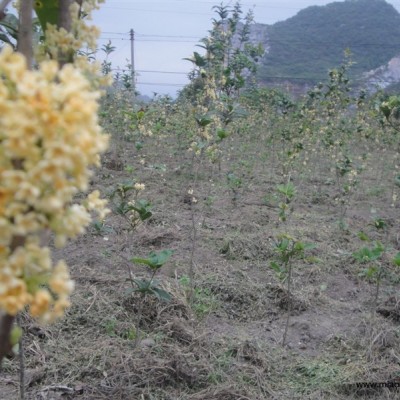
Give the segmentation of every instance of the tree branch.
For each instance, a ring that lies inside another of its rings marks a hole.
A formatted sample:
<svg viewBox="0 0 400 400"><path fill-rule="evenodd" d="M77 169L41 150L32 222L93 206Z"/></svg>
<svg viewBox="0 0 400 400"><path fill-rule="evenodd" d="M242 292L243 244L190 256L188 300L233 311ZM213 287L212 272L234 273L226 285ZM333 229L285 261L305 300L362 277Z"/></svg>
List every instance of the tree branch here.
<svg viewBox="0 0 400 400"><path fill-rule="evenodd" d="M32 24L33 0L25 0L21 2L20 12L17 50L25 56L27 62L28 68L31 68L33 59L33 45Z"/></svg>
<svg viewBox="0 0 400 400"><path fill-rule="evenodd" d="M6 355L10 353L12 349L12 345L10 341L10 335L15 317L11 315L6 314L2 314L0 318L0 368L3 359Z"/></svg>
<svg viewBox="0 0 400 400"><path fill-rule="evenodd" d="M68 32L72 31L71 30L71 5L73 4L74 0L65 0L59 2L58 26L59 29L63 28Z"/></svg>
<svg viewBox="0 0 400 400"><path fill-rule="evenodd" d="M74 0L65 0L59 2L58 26L59 29L64 28L67 32L71 32L72 27L72 23L71 6L74 2ZM73 61L74 54L70 51L64 52L59 51L58 59L61 67L65 64Z"/></svg>
<svg viewBox="0 0 400 400"><path fill-rule="evenodd" d="M10 341L10 335L15 318L16 317L8 314L0 313L0 368L1 366L2 360L6 355L10 353L12 349L12 345ZM25 236L14 236L10 245L11 254L19 247L25 245Z"/></svg>

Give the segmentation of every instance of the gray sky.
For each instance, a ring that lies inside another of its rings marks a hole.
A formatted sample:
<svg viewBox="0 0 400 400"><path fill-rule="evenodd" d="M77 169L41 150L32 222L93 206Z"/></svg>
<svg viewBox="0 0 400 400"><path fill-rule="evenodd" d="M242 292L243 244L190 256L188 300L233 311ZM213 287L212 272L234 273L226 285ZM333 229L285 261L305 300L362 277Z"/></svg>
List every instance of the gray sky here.
<svg viewBox="0 0 400 400"><path fill-rule="evenodd" d="M220 4L221 0L106 0L99 11L94 14L94 23L101 28L102 32L99 47L111 40L116 49L110 58L113 68L124 68L130 60L130 50L129 29L135 29L135 68L138 74L137 79L137 87L140 92L151 96L153 92L174 95L187 81L186 75L191 69L191 63L182 59L191 55L196 48L199 39L206 36L208 31L211 27L211 20L215 15L211 8L215 5ZM270 24L287 19L297 14L300 10L312 5L322 6L333 2L329 0L243 0L241 4L245 13L249 8L253 8L256 22ZM396 9L400 12L400 0L388 0ZM234 4L235 0L224 0L224 4ZM163 71L161 72L144 72L146 71Z"/></svg>

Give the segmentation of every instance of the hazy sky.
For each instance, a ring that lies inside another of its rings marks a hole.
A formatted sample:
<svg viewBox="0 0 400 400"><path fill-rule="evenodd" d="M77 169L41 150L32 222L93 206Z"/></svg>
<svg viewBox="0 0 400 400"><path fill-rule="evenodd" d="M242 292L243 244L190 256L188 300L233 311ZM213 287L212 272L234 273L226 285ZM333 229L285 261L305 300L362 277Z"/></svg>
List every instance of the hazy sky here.
<svg viewBox="0 0 400 400"><path fill-rule="evenodd" d="M208 31L211 27L211 20L215 15L211 8L222 1L198 0L108 0L94 15L94 22L102 31L99 47L111 40L116 49L110 59L114 68L124 68L130 60L130 50L129 29L135 29L135 68L137 72L137 88L143 94L150 95L154 92L174 95L187 81L186 77L191 68L191 63L182 59L191 55L195 49L199 39L206 36ZM244 11L253 8L256 22L270 24L287 19L297 14L300 10L313 5L321 6L334 2L329 0L243 0L241 3ZM400 12L400 0L388 0L396 9ZM234 4L235 0L225 0L223 4Z"/></svg>

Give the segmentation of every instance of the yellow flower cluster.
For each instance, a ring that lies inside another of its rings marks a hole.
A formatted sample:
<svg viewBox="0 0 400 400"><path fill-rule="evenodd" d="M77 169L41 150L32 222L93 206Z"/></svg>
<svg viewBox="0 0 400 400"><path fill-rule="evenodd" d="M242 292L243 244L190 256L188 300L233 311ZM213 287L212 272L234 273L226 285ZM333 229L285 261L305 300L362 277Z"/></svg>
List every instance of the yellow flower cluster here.
<svg viewBox="0 0 400 400"><path fill-rule="evenodd" d="M24 57L5 45L0 54L0 253L0 309L12 315L29 306L32 315L48 321L63 314L64 310L69 304L68 297L73 287L66 265L61 261L53 268L49 249L40 247L38 236L43 230L53 230L57 245L63 245L67 239L82 233L90 221L89 210L104 209L105 202L99 198L99 192L92 193L82 205L72 204L73 196L80 190L87 190L91 166L99 164L99 154L106 149L108 140L98 125L98 99L101 93L91 90L91 84L81 71L71 64L66 65L60 70L55 61L43 61L36 70L28 70ZM16 246L16 238L23 238Z"/></svg>
<svg viewBox="0 0 400 400"><path fill-rule="evenodd" d="M100 30L95 26L89 26L86 22L91 19L91 14L93 10L98 8L98 4L103 3L105 0L86 0L80 4L73 2L71 6L71 17L72 25L69 33L63 28L59 28L54 25L48 24L46 28L45 39L40 46L37 47L36 56L36 60L44 60L50 57L55 60L59 59L60 54L66 54L70 53L74 54L74 63L76 67L85 72L95 86L108 86L111 82L111 76L104 76L100 73L101 67L98 62L89 63L87 57L77 55L85 48L94 53L97 49L97 40L100 34ZM80 14L85 15L85 18L81 18Z"/></svg>

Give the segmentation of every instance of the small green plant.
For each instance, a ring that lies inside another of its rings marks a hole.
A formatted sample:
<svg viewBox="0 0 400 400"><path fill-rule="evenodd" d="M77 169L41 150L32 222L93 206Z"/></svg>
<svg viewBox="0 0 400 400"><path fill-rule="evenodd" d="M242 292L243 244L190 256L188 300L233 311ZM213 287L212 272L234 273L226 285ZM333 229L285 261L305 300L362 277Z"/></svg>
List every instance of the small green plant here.
<svg viewBox="0 0 400 400"><path fill-rule="evenodd" d="M94 220L91 225L92 231L94 235L100 236L104 236L108 234L113 232L113 230L111 226L106 225L104 221L100 220Z"/></svg>
<svg viewBox="0 0 400 400"><path fill-rule="evenodd" d="M344 155L342 158L337 161L335 165L336 177L336 185L338 193L335 199L339 206L339 228L344 231L348 230L348 227L344 220L346 213L349 200L349 196L356 187L358 183L357 175L361 172L361 168L355 166L353 160L348 156Z"/></svg>
<svg viewBox="0 0 400 400"><path fill-rule="evenodd" d="M378 231L380 231L387 232L388 228L388 226L387 222L383 219L378 217L379 218L374 219L370 224L371 225Z"/></svg>
<svg viewBox="0 0 400 400"><path fill-rule="evenodd" d="M242 186L242 180L238 177L232 172L227 173L227 182L228 186L232 193L232 200L235 204L238 198L238 191Z"/></svg>
<svg viewBox="0 0 400 400"><path fill-rule="evenodd" d="M104 322L103 326L108 336L113 337L117 336L116 333L116 329L117 321L113 318L114 319L109 319Z"/></svg>
<svg viewBox="0 0 400 400"><path fill-rule="evenodd" d="M125 329L122 330L118 329L118 321L114 318L106 320L103 324L103 327L108 336L113 337L120 337L127 340L135 340L136 338L136 331L134 327L129 328Z"/></svg>
<svg viewBox="0 0 400 400"><path fill-rule="evenodd" d="M373 309L376 310L378 302L381 282L382 277L384 272L381 262L381 258L386 249L379 241L375 241L371 246L367 247L363 247L359 250L353 253L353 258L360 262L362 264L367 266L361 271L360 276L364 277L369 280L374 280L376 283L376 288L373 305Z"/></svg>
<svg viewBox="0 0 400 400"><path fill-rule="evenodd" d="M165 249L157 253L152 251L147 258L138 257L134 257L129 261L133 263L144 265L148 268L150 275L150 279L140 279L134 278L131 270L129 267L129 280L131 284L131 289L127 291L127 294L139 293L141 299L137 313L136 329L135 334L135 346L137 345L140 338L138 331L142 317L143 307L145 300L148 295L155 296L158 300L167 302L171 300L171 294L161 288L159 282L154 279L156 275L167 261L169 260L174 251Z"/></svg>
<svg viewBox="0 0 400 400"><path fill-rule="evenodd" d="M376 283L376 289L374 299L374 310L376 310L378 302L380 289L381 281L385 274L385 272L381 260L384 254L388 249L388 241L389 229L387 221L383 218L377 217L368 224L368 226L372 227L373 231L368 233L373 236L374 233L384 233L383 243L379 240L372 240L370 236L366 232L362 231L358 232L359 239L370 244L369 246L365 246L353 253L353 258L366 267L358 274L367 279ZM395 264L396 257L394 261Z"/></svg>
<svg viewBox="0 0 400 400"><path fill-rule="evenodd" d="M217 307L217 300L215 296L210 289L206 288L194 287L191 302L191 306L196 315L201 318L209 314ZM191 288L190 277L186 275L184 275L179 279L179 283L183 288L186 292L190 292Z"/></svg>
<svg viewBox="0 0 400 400"><path fill-rule="evenodd" d="M288 214L287 214L290 210L290 206L296 194L296 190L292 182L288 181L285 185L278 185L276 189L277 193L281 200L278 206L279 208L279 220L283 222L287 221Z"/></svg>
<svg viewBox="0 0 400 400"><path fill-rule="evenodd" d="M135 168L131 165L127 165L126 167L125 165L125 171L128 173L132 174L134 172Z"/></svg>
<svg viewBox="0 0 400 400"><path fill-rule="evenodd" d="M135 279L130 276L130 281L136 285L132 290L134 292L139 292L144 296L148 294L156 296L160 300L167 301L171 301L171 295L167 292L159 287L159 283L155 280L155 276L160 269L169 259L174 252L171 250L163 250L158 253L152 252L145 258L135 257L131 259L131 262L138 264L146 265L150 269L151 273L150 279Z"/></svg>
<svg viewBox="0 0 400 400"><path fill-rule="evenodd" d="M399 125L400 117L400 96L391 96L380 104L379 108L381 112L384 116L388 124L393 128L398 131L400 130L400 123Z"/></svg>
<svg viewBox="0 0 400 400"><path fill-rule="evenodd" d="M284 333L282 341L282 346L285 347L290 319L290 315L293 307L292 294L292 263L294 259L303 258L306 250L314 249L315 245L310 243L306 243L297 240L287 234L283 234L278 237L278 240L275 244L275 252L277 255L277 261L271 262L270 266L276 273L278 277L282 282L286 281L287 285L288 306L287 307L287 316Z"/></svg>
<svg viewBox="0 0 400 400"><path fill-rule="evenodd" d="M393 261L392 259L394 265L399 266L400 266L400 252L398 252L394 258L393 257Z"/></svg>
<svg viewBox="0 0 400 400"><path fill-rule="evenodd" d="M114 212L125 217L129 221L130 225L134 228L142 221L149 219L152 215L151 209L153 208L149 201L142 199L138 199L139 193L144 189L144 185L136 182L130 182L117 183L117 187L111 192L110 197L113 207Z"/></svg>
<svg viewBox="0 0 400 400"><path fill-rule="evenodd" d="M105 58L102 62L101 66L103 75L109 75L112 71L112 64L109 60L109 56L116 50L116 47L112 45L112 43L110 39L108 42L101 47L101 49L104 53L106 57Z"/></svg>

